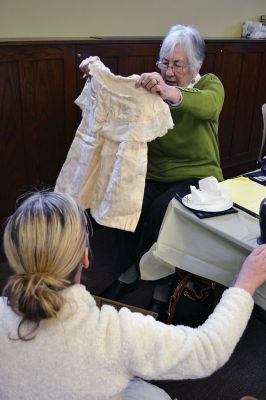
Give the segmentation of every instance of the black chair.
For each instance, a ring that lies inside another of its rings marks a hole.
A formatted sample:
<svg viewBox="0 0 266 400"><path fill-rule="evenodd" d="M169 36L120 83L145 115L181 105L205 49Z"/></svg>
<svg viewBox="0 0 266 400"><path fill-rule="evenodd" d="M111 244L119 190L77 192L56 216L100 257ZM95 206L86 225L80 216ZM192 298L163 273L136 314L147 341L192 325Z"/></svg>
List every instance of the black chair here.
<svg viewBox="0 0 266 400"><path fill-rule="evenodd" d="M258 162L260 166L261 165L263 157L266 156L266 143L265 139L266 133L266 104L265 102L262 106L263 125L262 138L261 146L258 158Z"/></svg>

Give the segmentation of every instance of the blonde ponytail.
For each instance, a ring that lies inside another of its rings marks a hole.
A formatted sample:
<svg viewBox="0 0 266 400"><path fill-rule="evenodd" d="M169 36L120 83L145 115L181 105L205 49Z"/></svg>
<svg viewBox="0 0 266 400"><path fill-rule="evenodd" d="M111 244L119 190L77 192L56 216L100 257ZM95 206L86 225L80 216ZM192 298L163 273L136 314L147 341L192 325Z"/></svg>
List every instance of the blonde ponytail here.
<svg viewBox="0 0 266 400"><path fill-rule="evenodd" d="M60 292L72 283L71 277L80 263L87 241L86 218L84 212L76 201L70 195L53 192L37 192L26 199L9 219L4 232L4 249L10 265L15 270L15 275L11 276L4 290L8 305L22 318L18 328L18 338L26 340L32 337L31 333L36 330L42 319L56 318L65 301ZM29 334L22 334L21 328L25 321L33 321L33 327Z"/></svg>

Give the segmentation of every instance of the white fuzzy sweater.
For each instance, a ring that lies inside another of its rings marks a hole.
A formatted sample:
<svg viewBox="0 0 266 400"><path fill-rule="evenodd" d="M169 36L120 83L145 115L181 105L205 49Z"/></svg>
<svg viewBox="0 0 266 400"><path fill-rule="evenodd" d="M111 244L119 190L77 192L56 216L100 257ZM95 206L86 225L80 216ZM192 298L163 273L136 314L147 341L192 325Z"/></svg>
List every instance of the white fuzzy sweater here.
<svg viewBox="0 0 266 400"><path fill-rule="evenodd" d="M74 285L64 291L64 295L70 300L69 305L65 306L57 320L43 320L34 339L30 341L12 340L8 337L15 338L19 319L6 304L4 298L0 298L0 357L1 361L0 376L0 400L36 400L57 399L76 400L123 399L125 389L133 375L148 379L179 379L198 378L208 376L227 361L245 328L253 307L252 297L241 288L231 288L225 291L221 300L214 312L201 327L194 329L183 326L169 326L154 320L152 317L130 312L126 307L117 312L112 306L104 306L98 309L93 298L82 285Z"/></svg>

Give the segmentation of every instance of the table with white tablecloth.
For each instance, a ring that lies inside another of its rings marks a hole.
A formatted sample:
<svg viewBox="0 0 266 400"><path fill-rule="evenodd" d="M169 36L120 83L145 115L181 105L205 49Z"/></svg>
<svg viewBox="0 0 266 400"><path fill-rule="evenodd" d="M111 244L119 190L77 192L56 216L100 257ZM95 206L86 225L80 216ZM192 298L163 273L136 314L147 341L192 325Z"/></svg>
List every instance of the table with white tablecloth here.
<svg viewBox="0 0 266 400"><path fill-rule="evenodd" d="M174 198L169 204L167 211L165 215L157 241L152 247L142 258L140 263L141 279L146 280L155 280L174 273L176 267L215 281L228 287L232 285L245 258L257 245L256 239L260 234L259 219L241 210L234 214L220 215L215 217L200 219L190 210L186 208ZM256 292L254 296L255 303L266 310L266 282Z"/></svg>

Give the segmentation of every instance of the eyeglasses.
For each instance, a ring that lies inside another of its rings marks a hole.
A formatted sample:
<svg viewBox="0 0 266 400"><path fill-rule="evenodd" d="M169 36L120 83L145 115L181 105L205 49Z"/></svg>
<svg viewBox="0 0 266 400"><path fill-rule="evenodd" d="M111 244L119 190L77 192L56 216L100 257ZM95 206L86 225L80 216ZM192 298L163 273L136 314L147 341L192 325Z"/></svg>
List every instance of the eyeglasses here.
<svg viewBox="0 0 266 400"><path fill-rule="evenodd" d="M181 72L189 66L189 64L184 65L178 64L180 63L175 62L171 64L169 62L165 61L157 61L156 64L159 69L165 71L169 68L176 72Z"/></svg>

